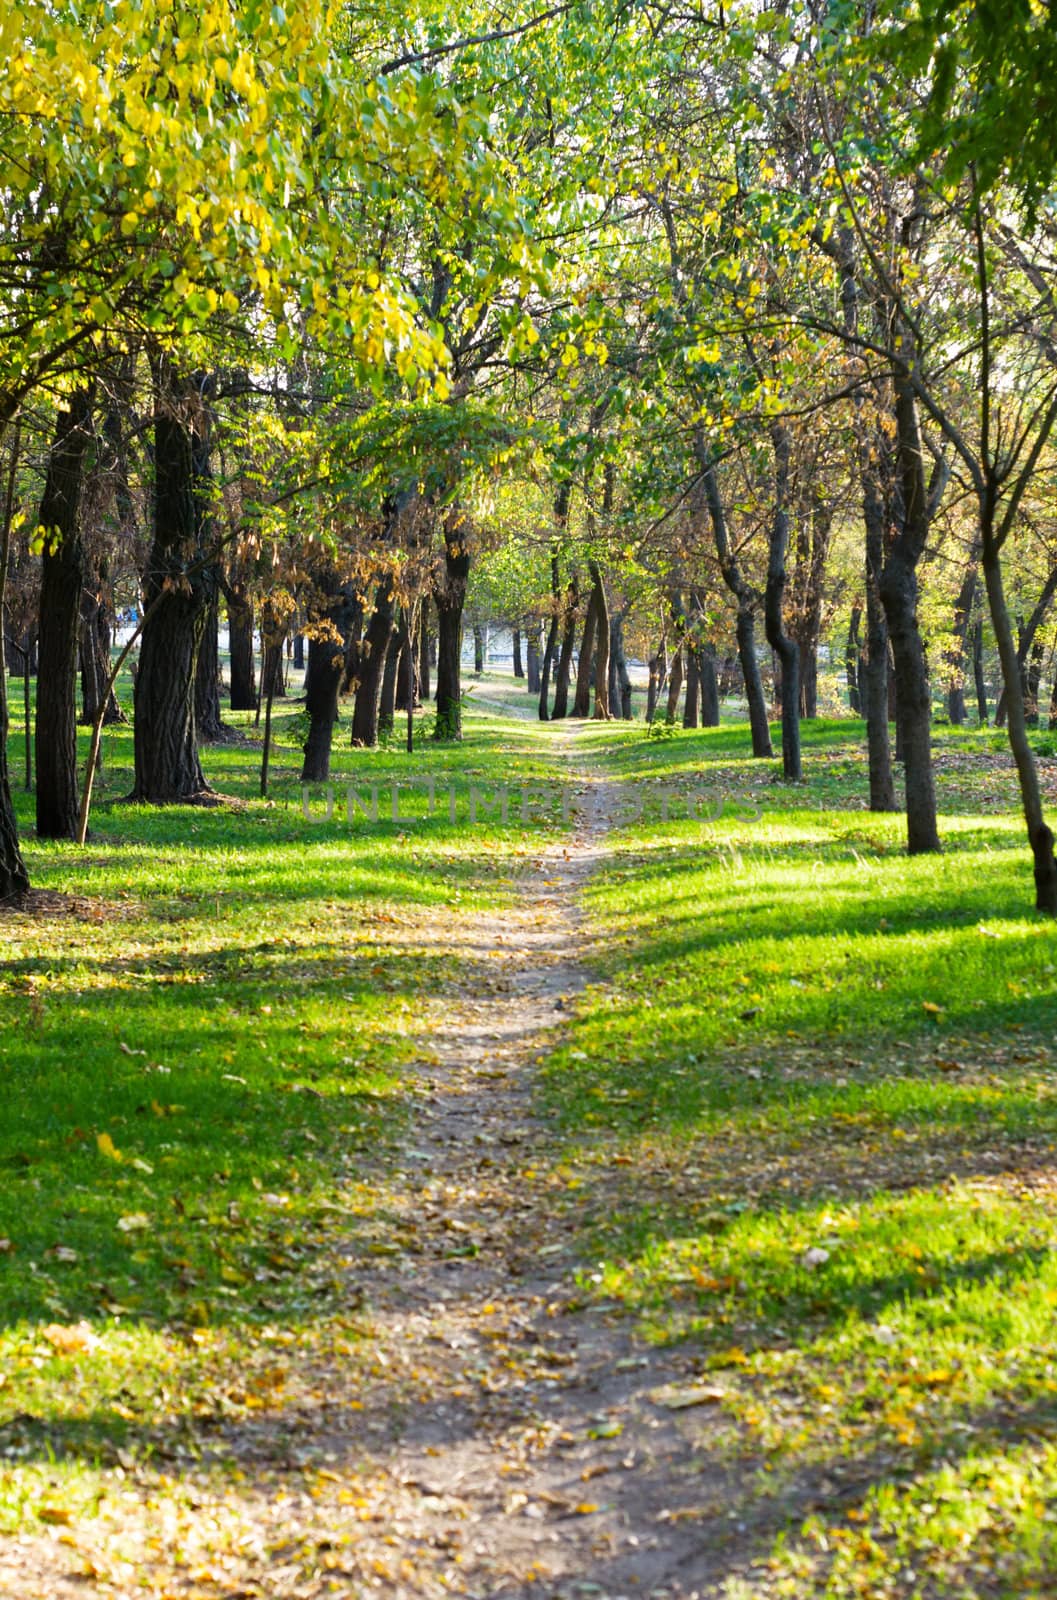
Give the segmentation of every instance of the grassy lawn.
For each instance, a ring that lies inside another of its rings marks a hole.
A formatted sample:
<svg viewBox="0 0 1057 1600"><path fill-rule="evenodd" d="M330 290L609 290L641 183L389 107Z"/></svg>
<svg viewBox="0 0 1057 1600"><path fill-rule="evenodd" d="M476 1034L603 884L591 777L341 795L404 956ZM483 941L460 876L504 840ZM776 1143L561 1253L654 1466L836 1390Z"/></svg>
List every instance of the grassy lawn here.
<svg viewBox="0 0 1057 1600"><path fill-rule="evenodd" d="M647 739L617 728L591 730L595 761L620 788L621 814L643 816L613 837L613 863L586 891L598 977L546 1074L549 1105L592 1175L585 1187L585 1245L596 1264L583 1291L629 1308L656 1341L681 1341L695 1353L725 1419L724 1448L762 1506L785 1497L794 1521L788 1538L759 1538L755 1581L730 1595L867 1596L1042 1594L1057 1556L1057 1215L1057 930L1032 915L1033 883L1008 764L993 734L939 734L943 857L909 860L902 851L904 820L865 814L861 725L822 725L807 734L804 785L782 786L772 764L750 762L745 731L726 728ZM688 792L702 794L701 820L686 820ZM1044 756L1044 778L1054 804L1057 763Z"/></svg>
<svg viewBox="0 0 1057 1600"><path fill-rule="evenodd" d="M347 1279L359 1253L392 1248L368 1195L370 1170L414 1112L400 1077L405 1063L422 1050L423 1000L468 975L431 926L439 908L466 913L509 902L519 861L541 837L541 825L484 816L467 827L470 786L527 783L554 770L535 726L505 728L501 746L489 721L471 711L461 746L352 752L336 738L334 820L316 793L305 819L299 785L298 712L279 708L270 801L257 797L260 751L245 716L228 716L241 738L203 752L208 779L237 805L156 810L119 803L132 784L131 729L108 730L88 850L34 840L31 795L16 796L33 885L77 898L73 914L5 918L0 930L0 1057L5 1091L0 1137L0 1533L89 1509L99 1494L99 1470L136 1455L180 1462L197 1448L188 1433L262 1407L297 1407L293 1358L356 1360L357 1318ZM427 823L427 791L400 794L400 824L391 822L391 784L409 773L436 778L444 800ZM343 786L380 787L379 822L345 820ZM19 721L10 733L13 764L22 756ZM456 794L457 822L448 820L447 782Z"/></svg>

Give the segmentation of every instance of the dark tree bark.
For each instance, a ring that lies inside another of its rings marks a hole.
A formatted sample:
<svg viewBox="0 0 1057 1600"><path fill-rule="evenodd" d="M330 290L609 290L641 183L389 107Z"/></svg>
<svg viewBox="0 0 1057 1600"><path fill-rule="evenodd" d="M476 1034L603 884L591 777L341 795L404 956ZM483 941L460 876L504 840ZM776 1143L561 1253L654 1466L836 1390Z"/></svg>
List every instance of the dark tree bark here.
<svg viewBox="0 0 1057 1600"><path fill-rule="evenodd" d="M338 719L338 699L344 676L347 644L362 619L362 604L351 585L340 585L335 569L315 573L316 588L326 598L320 615L314 622L308 643L305 685L305 698L310 727L304 745L304 761L301 776L301 782L324 782L329 778L334 728Z"/></svg>
<svg viewBox="0 0 1057 1600"><path fill-rule="evenodd" d="M474 662L474 672L476 677L481 677L485 669L485 644L483 627L479 624L473 624Z"/></svg>
<svg viewBox="0 0 1057 1600"><path fill-rule="evenodd" d="M7 740L9 725L6 670L4 661L0 666L0 905L19 901L29 888L29 878L20 849L16 819L10 789L7 756ZM20 445L20 428L17 419L11 429L2 520L0 524L0 633L5 609L5 595L10 554L14 493Z"/></svg>
<svg viewBox="0 0 1057 1600"><path fill-rule="evenodd" d="M590 711L591 679L598 621L598 601L596 588L593 584L588 600L579 654L576 686L572 710L572 716L580 718L588 718Z"/></svg>
<svg viewBox="0 0 1057 1600"><path fill-rule="evenodd" d="M522 662L521 643L521 632L519 628L513 628L512 633L513 665L513 675L515 679L523 679L525 675Z"/></svg>
<svg viewBox="0 0 1057 1600"><path fill-rule="evenodd" d="M395 624L395 599L391 579L386 575L377 586L373 610L364 635L359 658L351 737L352 747L375 747L378 740L379 718L384 671ZM392 723L392 709L390 705L390 727Z"/></svg>
<svg viewBox="0 0 1057 1600"><path fill-rule="evenodd" d="M879 587L894 658L899 725L905 766L908 848L910 855L940 850L931 749L931 700L926 659L917 618L918 588L916 570L946 477L941 468L934 474L931 491L927 486L917 407L910 376L898 369L895 375L897 446L902 505L901 525L887 552Z"/></svg>
<svg viewBox="0 0 1057 1600"><path fill-rule="evenodd" d="M221 721L218 594L214 585L206 616L196 669L195 700L196 732L200 742L214 742L223 738L227 731Z"/></svg>
<svg viewBox="0 0 1057 1600"><path fill-rule="evenodd" d="M610 617L603 576L597 562L591 559L589 568L594 586L596 623L595 696L593 720L609 720L611 716L609 701L609 667L611 643Z"/></svg>
<svg viewBox="0 0 1057 1600"><path fill-rule="evenodd" d="M720 698L714 645L709 643L697 648L697 653L701 700L701 724L705 727L720 726Z"/></svg>
<svg viewBox="0 0 1057 1600"><path fill-rule="evenodd" d="M861 602L857 600L852 607L845 650L845 668L850 711L858 716L862 711L862 703L859 686L859 665L861 648L860 633L863 610Z"/></svg>
<svg viewBox="0 0 1057 1600"><path fill-rule="evenodd" d="M258 710L254 644L254 607L245 584L236 578L229 576L223 583L227 609L230 655L230 676L229 705L232 710L253 711Z"/></svg>
<svg viewBox="0 0 1057 1600"><path fill-rule="evenodd" d="M1049 718L1048 726L1050 731L1057 730L1057 675L1055 675L1051 691ZM986 715L982 718L982 722L986 722ZM986 705L986 699L984 703Z"/></svg>
<svg viewBox="0 0 1057 1600"><path fill-rule="evenodd" d="M422 602L418 656L418 692L423 705L430 700L431 684L430 676L431 664L430 635L428 619L428 599Z"/></svg>
<svg viewBox="0 0 1057 1600"><path fill-rule="evenodd" d="M71 397L69 409L59 413L39 511L39 522L47 534L41 560L41 576L36 725L36 821L39 838L76 839L80 797L77 770L77 693L78 637L82 597L86 576L86 558L80 523L80 503L86 457L91 443L92 405L90 391L80 389Z"/></svg>
<svg viewBox="0 0 1057 1600"><path fill-rule="evenodd" d="M800 716L800 651L796 642L785 631L783 611L786 585L785 565L789 536L788 502L791 448L788 427L776 422L770 429L775 463L775 504L770 531L768 571L765 598L766 636L781 665L781 706L783 774L786 781L799 781L801 777Z"/></svg>
<svg viewBox="0 0 1057 1600"><path fill-rule="evenodd" d="M397 616L387 647L382 679L378 715L378 727L380 733L391 734L395 725L398 677L402 646L401 623Z"/></svg>
<svg viewBox="0 0 1057 1600"><path fill-rule="evenodd" d="M297 670L306 670L305 649L305 640L303 632L299 631L293 636L292 665Z"/></svg>
<svg viewBox="0 0 1057 1600"><path fill-rule="evenodd" d="M689 641L686 645L685 697L684 702L683 727L687 729L696 729L700 724L700 698L701 678L698 649Z"/></svg>
<svg viewBox="0 0 1057 1600"><path fill-rule="evenodd" d="M206 521L195 491L209 451L208 416L203 398L204 383L180 382L165 358L157 362L154 438L154 532L143 585L148 608L164 590L164 597L149 616L142 634L134 700L135 780L131 799L154 804L193 802L210 794L198 758L195 722L195 680L198 651L211 597L212 582L204 571L185 576L202 553L200 540Z"/></svg>
<svg viewBox="0 0 1057 1600"><path fill-rule="evenodd" d="M438 614L438 641L435 739L439 741L459 741L462 736L461 652L462 642L462 619L471 560L466 528L461 511L453 507L447 512L444 529L445 547L443 569L435 575L434 596Z"/></svg>

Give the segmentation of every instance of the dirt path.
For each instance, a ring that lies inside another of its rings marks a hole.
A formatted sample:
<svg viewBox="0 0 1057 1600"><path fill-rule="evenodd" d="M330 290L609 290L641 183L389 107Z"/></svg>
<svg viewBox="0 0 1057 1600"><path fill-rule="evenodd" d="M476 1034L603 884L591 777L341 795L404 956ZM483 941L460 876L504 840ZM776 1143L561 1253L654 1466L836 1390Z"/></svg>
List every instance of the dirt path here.
<svg viewBox="0 0 1057 1600"><path fill-rule="evenodd" d="M154 1469L130 1470L123 1511L107 1510L93 1535L56 1530L0 1553L0 1593L27 1599L93 1594L294 1600L381 1594L425 1600L452 1595L480 1600L639 1596L671 1600L721 1594L744 1538L735 1484L710 1458L710 1408L674 1411L657 1402L656 1391L693 1375L693 1352L645 1347L616 1308L586 1304L577 1277L591 1268L576 1252L582 1209L576 1163L539 1117L533 1065L562 1028L567 1003L589 981L577 900L587 876L604 865L610 798L605 785L576 772L575 732L563 728L558 749L583 782L582 810L574 836L535 855L510 912L464 918L441 930L460 956L461 991L424 1007L424 1045L407 1145L360 1178L362 1225L345 1250L347 1302L358 1314L360 1337L346 1368L298 1375L304 1402L275 1417L234 1421L213 1444L214 1462L237 1463L237 1483L218 1497L209 1461L180 1471L180 1494Z"/></svg>

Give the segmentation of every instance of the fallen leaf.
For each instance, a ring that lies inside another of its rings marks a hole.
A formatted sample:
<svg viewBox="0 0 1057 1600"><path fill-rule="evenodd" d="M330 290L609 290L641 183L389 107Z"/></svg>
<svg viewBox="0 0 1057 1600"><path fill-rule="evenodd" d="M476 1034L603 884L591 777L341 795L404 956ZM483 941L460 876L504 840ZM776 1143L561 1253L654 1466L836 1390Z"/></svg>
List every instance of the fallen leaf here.
<svg viewBox="0 0 1057 1600"><path fill-rule="evenodd" d="M122 1154L116 1147L109 1133L105 1131L97 1134L97 1145L101 1154L111 1160L119 1163L123 1160Z"/></svg>
<svg viewBox="0 0 1057 1600"><path fill-rule="evenodd" d="M40 1506L37 1510L38 1519L50 1525L67 1526L73 1521L72 1514L68 1509L55 1506Z"/></svg>
<svg viewBox="0 0 1057 1600"><path fill-rule="evenodd" d="M681 1410L700 1405L723 1403L729 1397L728 1391L718 1386L708 1385L695 1385L683 1386L671 1384L652 1390L649 1397L655 1404L670 1410Z"/></svg>
<svg viewBox="0 0 1057 1600"><path fill-rule="evenodd" d="M41 1335L58 1353L75 1354L94 1349L100 1342L88 1323L83 1320L74 1325L51 1324L44 1328Z"/></svg>
<svg viewBox="0 0 1057 1600"><path fill-rule="evenodd" d="M119 1230L125 1233L147 1230L151 1225L149 1217L145 1213L137 1212L123 1215L118 1219L117 1226Z"/></svg>

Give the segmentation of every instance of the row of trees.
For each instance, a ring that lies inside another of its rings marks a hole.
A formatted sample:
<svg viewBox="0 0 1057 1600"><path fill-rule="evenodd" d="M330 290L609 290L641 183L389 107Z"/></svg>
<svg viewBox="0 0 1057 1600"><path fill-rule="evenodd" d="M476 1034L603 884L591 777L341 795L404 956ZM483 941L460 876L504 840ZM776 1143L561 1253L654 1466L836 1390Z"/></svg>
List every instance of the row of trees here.
<svg viewBox="0 0 1057 1600"><path fill-rule="evenodd" d="M1022 88L1047 48L1029 7L996 43L974 6L799 0L679 10L647 0L510 8L499 26L488 7L259 8L218 0L193 12L159 2L139 9L30 5L2 23L7 63L0 85L5 214L0 236L0 413L7 468L1 575L16 645L38 628L38 831L84 835L75 759L76 671L88 661L96 721L110 714L108 625L115 596L135 599L142 614L134 709L137 798L160 803L204 795L197 740L216 729L216 607L227 602L235 700L249 701L254 619L266 643L265 695L293 617L308 635L306 775L325 774L340 693L354 689L353 739L373 742L381 706L415 703L431 631L437 639L437 736L459 737L461 637L466 601L515 622L545 614L540 714L584 711L592 675L598 717L624 711L623 634L650 628L654 696L672 652L710 718L723 657L737 653L755 755L773 754L760 658L764 641L778 666L784 776L800 778L800 718L815 711L818 644L838 605L849 618L850 687L866 718L872 807L896 807L890 716L904 770L909 850L940 848L929 728L937 689L961 721L966 677L993 638L1042 909L1057 911L1057 871L1030 738L1057 581L1052 430L1057 417L1056 255L1045 125L1024 111ZM0 898L25 889L5 769L0 769ZM1011 144L1004 102L1031 128Z"/></svg>

